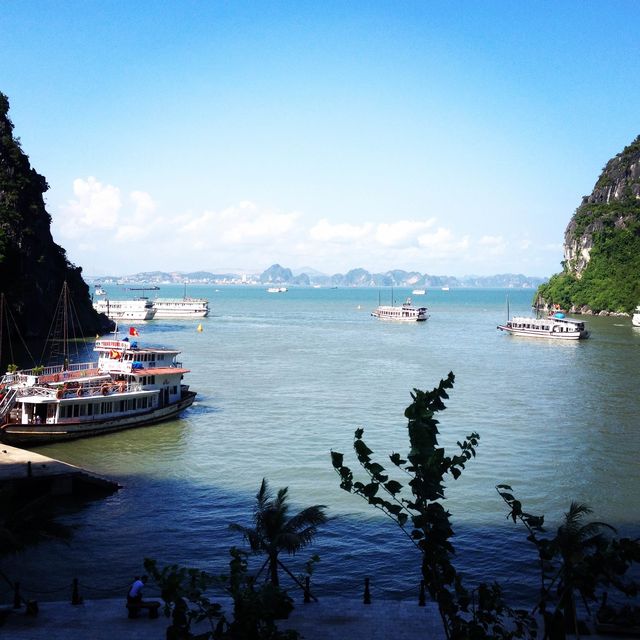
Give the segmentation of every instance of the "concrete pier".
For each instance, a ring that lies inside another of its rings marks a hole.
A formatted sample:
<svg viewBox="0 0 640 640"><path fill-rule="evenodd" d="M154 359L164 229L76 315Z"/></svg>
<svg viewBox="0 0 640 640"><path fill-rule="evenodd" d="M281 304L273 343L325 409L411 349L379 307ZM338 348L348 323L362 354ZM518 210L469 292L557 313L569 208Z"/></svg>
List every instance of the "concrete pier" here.
<svg viewBox="0 0 640 640"><path fill-rule="evenodd" d="M84 496L94 494L107 494L115 491L121 487L115 482L90 473L79 467L27 450L14 447L0 443L0 484L12 486L19 489L28 483L32 487L36 485L50 494L59 496L66 495Z"/></svg>
<svg viewBox="0 0 640 640"><path fill-rule="evenodd" d="M419 607L415 601L375 601L365 606L362 601L335 597L326 597L317 602L306 604L296 602L295 608L289 619L278 622L278 630L295 629L306 640L415 640L421 638L432 640L445 640L436 606L429 602L426 607ZM0 635L15 640L113 640L157 640L163 638L170 621L161 614L156 620L143 615L136 619L128 619L124 598L116 599L86 601L80 605L66 603L40 603L38 616L30 617L20 610L9 613L0 629ZM202 633L209 628L201 623L191 630Z"/></svg>

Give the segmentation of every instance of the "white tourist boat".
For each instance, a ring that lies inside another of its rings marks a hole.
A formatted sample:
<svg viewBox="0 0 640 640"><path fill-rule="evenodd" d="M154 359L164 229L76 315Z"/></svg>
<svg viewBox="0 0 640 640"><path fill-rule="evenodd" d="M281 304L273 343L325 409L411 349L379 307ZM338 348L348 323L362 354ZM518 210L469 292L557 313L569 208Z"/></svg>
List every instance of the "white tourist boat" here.
<svg viewBox="0 0 640 640"><path fill-rule="evenodd" d="M426 321L428 317L428 311L426 307L415 307L412 303L411 298L407 298L405 302L400 306L388 305L380 305L370 314L378 319L391 321L404 322Z"/></svg>
<svg viewBox="0 0 640 640"><path fill-rule="evenodd" d="M107 298L100 299L93 302L93 306L95 310L106 315L111 319L116 321L135 322L144 322L153 319L156 314L156 310L150 300L144 296L140 298L125 300L111 300Z"/></svg>
<svg viewBox="0 0 640 640"><path fill-rule="evenodd" d="M197 394L181 381L188 371L175 359L180 351L161 347L140 347L133 339L97 339L94 349L98 354L98 361L17 371L5 374L0 385L0 440L10 445L31 446L92 436L153 424L173 418L192 404Z"/></svg>
<svg viewBox="0 0 640 640"><path fill-rule="evenodd" d="M170 318L184 319L193 318L200 318L207 317L209 313L209 303L207 299L199 298L184 297L182 298L156 298L151 302L155 311L155 319Z"/></svg>
<svg viewBox="0 0 640 640"><path fill-rule="evenodd" d="M282 286L280 287L269 287L267 290L268 293L283 293L288 291L287 287Z"/></svg>
<svg viewBox="0 0 640 640"><path fill-rule="evenodd" d="M95 284L95 287L94 292L96 296L102 296L106 295L106 292L103 287L99 284Z"/></svg>
<svg viewBox="0 0 640 640"><path fill-rule="evenodd" d="M498 325L497 329L504 331L512 335L528 337L546 338L557 340L575 340L588 338L590 334L586 327L585 322L566 318L563 313L556 313L549 316L537 318L514 316L503 325Z"/></svg>
<svg viewBox="0 0 640 640"><path fill-rule="evenodd" d="M635 326L640 327L640 305L638 306L637 306L632 316L632 325Z"/></svg>
<svg viewBox="0 0 640 640"><path fill-rule="evenodd" d="M426 294L426 290L424 289L415 289L412 291L412 295L424 295Z"/></svg>

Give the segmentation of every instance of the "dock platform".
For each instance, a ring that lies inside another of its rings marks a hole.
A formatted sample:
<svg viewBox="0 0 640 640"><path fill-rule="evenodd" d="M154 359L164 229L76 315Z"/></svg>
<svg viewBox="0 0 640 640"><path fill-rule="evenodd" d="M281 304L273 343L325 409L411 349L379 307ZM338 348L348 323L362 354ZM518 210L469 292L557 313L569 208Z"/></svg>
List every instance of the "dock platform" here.
<svg viewBox="0 0 640 640"><path fill-rule="evenodd" d="M37 453L33 451L10 446L5 444L0 444L0 485L10 485L18 489L26 484L37 485L57 496L69 495L82 496L113 493L121 487L118 483L91 473L81 468Z"/></svg>

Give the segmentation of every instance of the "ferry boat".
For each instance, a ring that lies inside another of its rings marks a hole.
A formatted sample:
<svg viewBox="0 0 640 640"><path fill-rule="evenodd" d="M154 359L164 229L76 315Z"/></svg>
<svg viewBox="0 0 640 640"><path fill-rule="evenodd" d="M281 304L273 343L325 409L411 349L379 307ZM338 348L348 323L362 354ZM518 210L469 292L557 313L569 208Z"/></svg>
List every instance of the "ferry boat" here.
<svg viewBox="0 0 640 640"><path fill-rule="evenodd" d="M632 316L632 325L635 326L640 327L640 305L638 306L637 306Z"/></svg>
<svg viewBox="0 0 640 640"><path fill-rule="evenodd" d="M384 320L404 322L426 321L428 317L428 311L426 307L415 307L412 303L411 298L407 298L405 302L400 306L386 305L379 305L375 310L371 312L371 315L379 319Z"/></svg>
<svg viewBox="0 0 640 640"><path fill-rule="evenodd" d="M200 318L207 317L209 313L209 304L207 299L186 297L182 298L158 298L153 300L152 304L155 311L155 319L168 318Z"/></svg>
<svg viewBox="0 0 640 640"><path fill-rule="evenodd" d="M106 315L111 319L116 321L137 322L143 322L154 319L157 310L153 307L153 303L148 298L142 297L140 298L125 300L111 300L105 298L94 301L93 306L95 310Z"/></svg>
<svg viewBox="0 0 640 640"><path fill-rule="evenodd" d="M527 317L513 317L503 325L498 325L497 329L504 331L512 335L530 337L545 338L559 340L575 340L588 338L590 334L584 322L566 318L563 313L556 313L549 316L537 318Z"/></svg>
<svg viewBox="0 0 640 640"><path fill-rule="evenodd" d="M17 446L34 446L110 433L126 429L154 424L174 418L193 403L197 394L181 381L188 371L175 359L180 351L161 347L140 347L137 342L124 339L97 339L93 350L98 353L98 361L25 370L5 374L0 385L0 441Z"/></svg>

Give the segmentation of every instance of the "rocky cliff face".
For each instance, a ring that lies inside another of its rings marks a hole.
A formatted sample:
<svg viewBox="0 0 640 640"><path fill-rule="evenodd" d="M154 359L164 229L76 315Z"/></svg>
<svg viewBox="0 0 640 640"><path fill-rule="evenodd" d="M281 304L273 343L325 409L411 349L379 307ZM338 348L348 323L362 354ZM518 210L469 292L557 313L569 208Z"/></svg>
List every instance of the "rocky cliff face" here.
<svg viewBox="0 0 640 640"><path fill-rule="evenodd" d="M5 308L23 339L32 345L30 350L39 356L42 351L42 346L49 335L55 311L65 280L68 284L73 309L82 335L91 336L108 331L113 324L104 316L97 314L92 307L88 287L81 277L82 269L69 263L64 250L54 242L50 230L51 218L45 208L43 195L48 188L46 180L31 167L28 158L13 135L13 125L8 116L9 104L7 97L0 92L0 292L4 294ZM10 335L5 328L0 360L3 366L10 360L25 366L32 366L32 362L25 361L24 354L11 357L8 353L8 345L4 343Z"/></svg>
<svg viewBox="0 0 640 640"><path fill-rule="evenodd" d="M640 135L633 142L606 164L591 194L583 197L582 202L576 211L565 232L564 245L565 269L577 278L581 278L590 261L595 235L609 228L623 230L628 229L632 223L637 222L640 211Z"/></svg>

